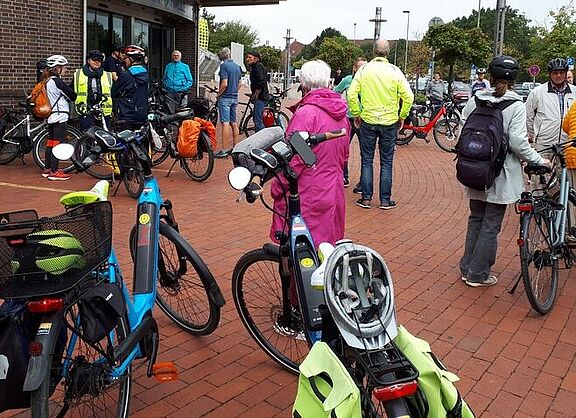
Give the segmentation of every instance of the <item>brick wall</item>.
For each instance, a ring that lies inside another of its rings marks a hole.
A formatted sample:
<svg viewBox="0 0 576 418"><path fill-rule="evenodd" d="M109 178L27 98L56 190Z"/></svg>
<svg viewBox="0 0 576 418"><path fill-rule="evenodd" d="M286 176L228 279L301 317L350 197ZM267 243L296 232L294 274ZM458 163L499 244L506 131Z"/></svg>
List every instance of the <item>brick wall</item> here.
<svg viewBox="0 0 576 418"><path fill-rule="evenodd" d="M82 34L83 0L52 0L48 1L40 0L2 0L0 15L0 106L11 106L24 98L23 88L27 91L31 90L36 80L35 62L39 59L55 54L62 54L69 60L71 69L80 66L82 62ZM71 77L70 71L67 77Z"/></svg>
<svg viewBox="0 0 576 418"><path fill-rule="evenodd" d="M176 33L175 40L175 48L182 52L182 61L189 65L194 79L194 85L193 90L196 90L198 82L198 77L197 70L198 66L197 59L197 49L194 42L196 29L196 25L189 21L181 19L177 21L175 28Z"/></svg>

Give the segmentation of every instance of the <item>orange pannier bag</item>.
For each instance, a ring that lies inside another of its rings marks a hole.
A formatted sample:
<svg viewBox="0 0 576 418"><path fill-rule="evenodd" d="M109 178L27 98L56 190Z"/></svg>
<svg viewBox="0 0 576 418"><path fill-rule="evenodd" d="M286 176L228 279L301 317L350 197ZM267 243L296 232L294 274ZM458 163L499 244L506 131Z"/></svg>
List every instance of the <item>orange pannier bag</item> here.
<svg viewBox="0 0 576 418"><path fill-rule="evenodd" d="M177 151L180 157L191 158L196 156L198 152L198 140L201 131L206 132L210 139L210 145L213 150L216 146L216 130L213 124L209 121L199 118L195 118L192 120L184 120L180 126L177 144ZM209 150L200 150L204 152Z"/></svg>

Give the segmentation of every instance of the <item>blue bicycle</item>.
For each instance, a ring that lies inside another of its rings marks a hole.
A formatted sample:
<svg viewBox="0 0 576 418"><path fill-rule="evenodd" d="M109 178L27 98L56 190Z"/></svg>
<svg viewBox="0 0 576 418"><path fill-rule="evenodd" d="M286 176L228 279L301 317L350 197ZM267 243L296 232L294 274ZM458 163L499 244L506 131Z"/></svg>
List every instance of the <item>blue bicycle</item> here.
<svg viewBox="0 0 576 418"><path fill-rule="evenodd" d="M90 192L73 192L60 200L68 209L63 215L38 219L35 210L0 215L4 221L0 226L0 299L27 300L27 310L38 318L39 327L35 339L30 344L30 358L22 391L29 392L32 417L73 416L105 416L128 417L133 363L147 364L147 375L164 381L177 379L177 371L173 363L157 363L159 332L153 313L154 302L176 323L194 335L207 335L217 327L224 298L212 274L199 256L179 233L171 202L162 199L157 181L152 175L149 157L138 144L141 133L125 131L114 136L103 130L92 130L93 147L83 161L75 162L78 171L84 170L104 152L115 152L120 144L142 164L145 176L145 187L138 201L136 224L131 233L130 246L134 262L132 297L125 284L117 258L111 246L112 214L110 202L106 201L108 183L102 180Z"/></svg>

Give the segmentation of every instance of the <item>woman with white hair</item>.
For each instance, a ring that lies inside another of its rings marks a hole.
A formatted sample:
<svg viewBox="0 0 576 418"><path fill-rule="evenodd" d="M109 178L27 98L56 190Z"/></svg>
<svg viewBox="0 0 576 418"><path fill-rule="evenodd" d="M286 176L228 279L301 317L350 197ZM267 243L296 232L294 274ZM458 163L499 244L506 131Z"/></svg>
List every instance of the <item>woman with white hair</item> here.
<svg viewBox="0 0 576 418"><path fill-rule="evenodd" d="M322 143L312 148L318 159L313 167L307 168L299 157L292 159L291 166L298 175L301 204L301 210L316 246L323 242L329 242L333 244L344 237L345 215L345 198L343 180L343 169L348 159L349 149L348 134ZM331 69L325 62L318 60L307 62L302 66L300 76L303 97L293 108L294 114L286 130L287 139L294 131L306 131L312 133L321 133L345 128L349 133L350 127L346 112L348 107L339 94L328 88L330 83ZM269 236L274 240L275 231L281 231L286 225L284 219L276 214L285 212L285 196L288 192L287 182L282 176L280 180L274 180L271 189L275 212Z"/></svg>

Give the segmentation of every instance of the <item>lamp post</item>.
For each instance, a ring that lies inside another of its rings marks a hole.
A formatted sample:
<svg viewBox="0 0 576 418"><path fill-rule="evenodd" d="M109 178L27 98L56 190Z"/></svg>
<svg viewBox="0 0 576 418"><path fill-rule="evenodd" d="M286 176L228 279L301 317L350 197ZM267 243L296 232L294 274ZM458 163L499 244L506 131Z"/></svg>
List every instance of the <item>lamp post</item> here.
<svg viewBox="0 0 576 418"><path fill-rule="evenodd" d="M409 22L410 12L409 10L405 10L402 12L407 14L406 37L405 50L404 72L405 76L407 73L408 50L408 46L409 28Z"/></svg>
<svg viewBox="0 0 576 418"><path fill-rule="evenodd" d="M356 27L357 23L352 24L354 25L354 34L353 39L356 40Z"/></svg>
<svg viewBox="0 0 576 418"><path fill-rule="evenodd" d="M480 14L481 4L481 0L479 0L478 3L478 11L477 28L481 27L480 26Z"/></svg>

